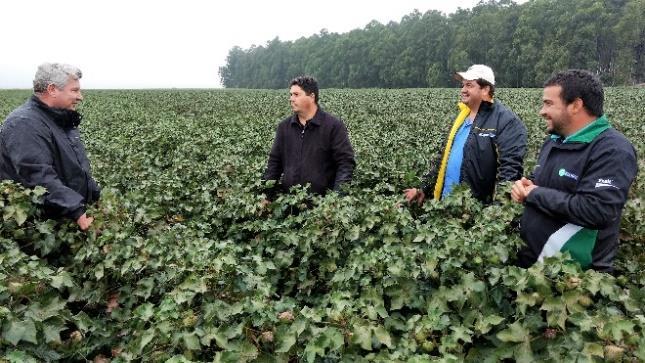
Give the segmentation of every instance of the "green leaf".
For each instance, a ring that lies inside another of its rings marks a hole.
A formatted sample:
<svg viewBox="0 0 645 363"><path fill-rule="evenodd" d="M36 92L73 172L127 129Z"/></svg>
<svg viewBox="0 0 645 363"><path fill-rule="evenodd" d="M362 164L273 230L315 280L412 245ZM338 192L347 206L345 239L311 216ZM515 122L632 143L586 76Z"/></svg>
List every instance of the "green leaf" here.
<svg viewBox="0 0 645 363"><path fill-rule="evenodd" d="M224 352L217 352L213 361L215 363L239 363L241 360L240 354L236 352L232 352L226 351Z"/></svg>
<svg viewBox="0 0 645 363"><path fill-rule="evenodd" d="M564 330L566 327L566 321L568 317L566 310L566 305L561 297L555 297L551 296L546 298L541 306L541 310L547 311L547 322L549 326L557 326Z"/></svg>
<svg viewBox="0 0 645 363"><path fill-rule="evenodd" d="M334 350L339 350L344 344L344 338L342 332L335 328L328 328L324 330L324 335L326 339L330 342L329 347Z"/></svg>
<svg viewBox="0 0 645 363"><path fill-rule="evenodd" d="M31 318L35 321L41 322L54 316L56 316L64 309L66 305L66 301L62 300L57 296L56 297L49 299L44 303L38 302L30 306L28 312L24 315Z"/></svg>
<svg viewBox="0 0 645 363"><path fill-rule="evenodd" d="M56 319L51 319L51 320L43 324L43 333L45 338L45 342L48 343L54 342L55 343L61 343L60 332L66 329L65 324L61 322L51 321Z"/></svg>
<svg viewBox="0 0 645 363"><path fill-rule="evenodd" d="M154 339L155 335L155 330L154 328L150 328L146 330L145 330L141 336L140 342L139 343L138 352L140 355L147 344L148 344Z"/></svg>
<svg viewBox="0 0 645 363"><path fill-rule="evenodd" d="M52 276L51 281L51 286L55 288L60 290L64 287L68 287L70 288L74 286L74 284L71 275L66 271L61 271L56 275Z"/></svg>
<svg viewBox="0 0 645 363"><path fill-rule="evenodd" d="M22 226L25 222L28 216L24 209L20 208L16 208L14 217L16 221L16 223L20 226Z"/></svg>
<svg viewBox="0 0 645 363"><path fill-rule="evenodd" d="M597 343L586 343L584 344L583 353L586 355L591 359L592 356L595 356L603 358L604 356L604 350L602 345Z"/></svg>
<svg viewBox="0 0 645 363"><path fill-rule="evenodd" d="M291 325L290 330L295 333L296 336L300 336L304 331L307 327L307 322L305 319L297 318Z"/></svg>
<svg viewBox="0 0 645 363"><path fill-rule="evenodd" d="M373 329L374 336L375 336L377 341L382 344L386 345L388 348L392 348L392 340L390 334L386 331L384 327L380 326Z"/></svg>
<svg viewBox="0 0 645 363"><path fill-rule="evenodd" d="M295 345L296 341L296 337L292 334L286 334L275 337L277 338L277 347L275 351L279 353L284 353L289 352L290 349Z"/></svg>
<svg viewBox="0 0 645 363"><path fill-rule="evenodd" d="M209 346L214 339L217 345L217 346L223 349L227 349L228 343L228 338L225 333L221 331L215 327L205 329L205 334L202 336L201 341L204 346Z"/></svg>
<svg viewBox="0 0 645 363"><path fill-rule="evenodd" d="M635 325L634 323L630 321L623 318L618 318L605 324L603 328L603 332L602 336L610 338L615 342L619 342L626 336L633 334Z"/></svg>
<svg viewBox="0 0 645 363"><path fill-rule="evenodd" d="M276 330L275 336L276 340L276 348L275 352L280 353L284 353L288 352L295 344L297 340L295 334L291 330L290 326L282 325L284 326L279 326Z"/></svg>
<svg viewBox="0 0 645 363"><path fill-rule="evenodd" d="M141 305L134 310L134 314L140 318L144 321L148 321L154 314L154 305L150 303L146 303Z"/></svg>
<svg viewBox="0 0 645 363"><path fill-rule="evenodd" d="M34 358L26 353L26 352L19 350L12 350L3 357L5 359L9 362L12 363L37 363L38 361Z"/></svg>
<svg viewBox="0 0 645 363"><path fill-rule="evenodd" d="M143 279L142 279L137 282L137 286L133 293L134 295L143 297L144 299L148 299L150 296L155 285L154 279L152 278L145 278Z"/></svg>
<svg viewBox="0 0 645 363"><path fill-rule="evenodd" d="M642 344L638 344L637 348L634 353L634 355L642 361L645 361L645 337L641 337L640 341L641 343Z"/></svg>
<svg viewBox="0 0 645 363"><path fill-rule="evenodd" d="M523 342L529 338L529 331L521 325L519 321L517 321L509 325L507 329L501 331L497 334L497 338L504 342Z"/></svg>
<svg viewBox="0 0 645 363"><path fill-rule="evenodd" d="M533 355L531 345L528 339L521 344L517 345L514 351L514 357L518 363L532 363L536 361Z"/></svg>
<svg viewBox="0 0 645 363"><path fill-rule="evenodd" d="M189 350L200 350L201 348L200 342L198 337L197 337L195 333L185 333L183 336L184 346Z"/></svg>
<svg viewBox="0 0 645 363"><path fill-rule="evenodd" d="M317 338L319 339L311 340L306 346L304 352L305 357L307 362L311 363L315 362L316 356L324 357L325 353L325 347L323 339Z"/></svg>
<svg viewBox="0 0 645 363"><path fill-rule="evenodd" d="M81 332L87 332L90 328L94 326L94 322L92 320L85 312L81 311L76 315L72 317L72 320Z"/></svg>
<svg viewBox="0 0 645 363"><path fill-rule="evenodd" d="M493 327L498 325L504 321L504 318L495 314L491 314L493 315L488 315L482 318L478 319L475 325L475 329L481 333L484 334L488 333Z"/></svg>
<svg viewBox="0 0 645 363"><path fill-rule="evenodd" d="M455 341L461 340L461 341L465 343L469 343L473 341L472 340L471 336L473 333L471 330L462 326L452 326L450 329L453 331L452 336Z"/></svg>
<svg viewBox="0 0 645 363"><path fill-rule="evenodd" d="M167 363L192 363L194 362L188 359L184 356L176 355L164 362Z"/></svg>
<svg viewBox="0 0 645 363"><path fill-rule="evenodd" d="M372 350L372 330L370 327L357 325L354 329L352 339L354 343L359 345L362 349L370 351Z"/></svg>
<svg viewBox="0 0 645 363"><path fill-rule="evenodd" d="M5 339L15 346L21 341L29 342L34 344L38 344L36 327L33 321L30 318L29 320L19 321L11 321L7 324L4 325L3 334L3 338Z"/></svg>
<svg viewBox="0 0 645 363"><path fill-rule="evenodd" d="M251 361L258 357L258 351L255 345L252 344L245 339L232 342L229 345L228 350L240 353L239 354L237 362L244 362Z"/></svg>

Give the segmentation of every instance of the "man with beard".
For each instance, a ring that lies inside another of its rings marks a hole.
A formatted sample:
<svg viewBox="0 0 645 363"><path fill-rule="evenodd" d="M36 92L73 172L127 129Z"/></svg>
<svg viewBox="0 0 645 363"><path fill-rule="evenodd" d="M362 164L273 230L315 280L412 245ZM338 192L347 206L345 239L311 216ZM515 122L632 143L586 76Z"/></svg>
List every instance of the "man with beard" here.
<svg viewBox="0 0 645 363"><path fill-rule="evenodd" d="M511 193L513 200L525 206L521 221L521 236L527 244L518 253L519 266L527 267L561 251L568 251L573 259L583 267L611 273L619 241L619 232L622 210L626 202L630 186L637 172L636 152L631 143L619 132L611 127L607 118L603 113L604 92L600 80L589 72L581 70L568 70L554 75L545 83L543 93L543 105L539 113L546 121L549 135L542 146L533 175L515 182Z"/></svg>
<svg viewBox="0 0 645 363"><path fill-rule="evenodd" d="M98 200L100 196L100 188L92 177L89 162L78 129L82 117L76 110L76 106L83 100L79 80L83 76L79 69L70 65L54 63L46 63L39 66L33 82L34 95L24 104L15 110L7 117L0 130L0 180L12 180L30 188L37 186L45 187L47 192L44 198L44 208L46 216L52 218L68 218L76 222L81 230L86 231L94 220L86 215L86 206Z"/></svg>

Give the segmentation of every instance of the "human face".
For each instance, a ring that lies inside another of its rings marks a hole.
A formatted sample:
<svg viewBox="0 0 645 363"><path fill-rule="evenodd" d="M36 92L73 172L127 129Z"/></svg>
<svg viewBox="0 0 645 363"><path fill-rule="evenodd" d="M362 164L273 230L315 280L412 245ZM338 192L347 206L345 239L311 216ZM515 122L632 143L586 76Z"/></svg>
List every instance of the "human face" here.
<svg viewBox="0 0 645 363"><path fill-rule="evenodd" d="M66 85L61 89L52 84L48 88L53 103L52 107L65 109L70 110L76 110L76 107L83 99L80 88L80 84L79 80L70 79Z"/></svg>
<svg viewBox="0 0 645 363"><path fill-rule="evenodd" d="M461 97L461 101L467 105L471 108L479 107L487 92L484 88L480 87L478 83L474 80L462 80Z"/></svg>
<svg viewBox="0 0 645 363"><path fill-rule="evenodd" d="M543 94L543 103L539 114L546 120L548 132L557 134L561 136L567 136L567 131L571 123L570 105L567 105L561 97L562 87L558 85L553 86L544 87Z"/></svg>
<svg viewBox="0 0 645 363"><path fill-rule="evenodd" d="M306 112L312 108L315 103L315 97L314 93L307 95L305 91L301 87L297 85L290 86L290 102L292 109L294 113L302 113Z"/></svg>

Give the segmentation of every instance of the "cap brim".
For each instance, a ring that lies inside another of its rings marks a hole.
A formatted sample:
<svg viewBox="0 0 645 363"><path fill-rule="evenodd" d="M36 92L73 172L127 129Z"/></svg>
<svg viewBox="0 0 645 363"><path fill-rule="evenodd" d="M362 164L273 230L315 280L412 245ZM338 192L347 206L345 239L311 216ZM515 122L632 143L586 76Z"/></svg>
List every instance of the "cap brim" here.
<svg viewBox="0 0 645 363"><path fill-rule="evenodd" d="M459 81L468 80L472 80L472 78L469 78L469 76L467 72L455 72L454 75L454 79L458 80Z"/></svg>

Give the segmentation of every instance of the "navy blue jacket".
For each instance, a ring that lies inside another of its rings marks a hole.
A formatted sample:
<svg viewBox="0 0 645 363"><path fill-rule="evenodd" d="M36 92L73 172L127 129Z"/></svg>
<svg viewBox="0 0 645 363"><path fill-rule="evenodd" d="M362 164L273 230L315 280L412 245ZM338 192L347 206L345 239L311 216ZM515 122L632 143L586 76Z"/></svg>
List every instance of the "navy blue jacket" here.
<svg viewBox="0 0 645 363"><path fill-rule="evenodd" d="M526 153L527 130L520 118L497 99L494 103L483 101L480 106L464 146L460 178L460 182L468 184L474 197L485 203L492 202L497 184L501 182L519 180L523 174L523 160ZM431 162L429 172L424 176L421 188L427 198L432 196L441 166L443 153L447 142L448 137Z"/></svg>
<svg viewBox="0 0 645 363"><path fill-rule="evenodd" d="M278 188L287 191L291 186L310 184L312 192L323 195L329 190L338 190L342 184L347 183L351 181L355 165L354 152L345 126L342 121L324 111L319 107L314 117L306 122L305 126L301 125L296 114L285 119L279 123L264 175L261 179L279 181L279 186L269 193L269 198L273 198L273 194Z"/></svg>
<svg viewBox="0 0 645 363"><path fill-rule="evenodd" d="M36 96L32 96L28 101L9 115L0 129L0 179L15 181L27 187L43 186L48 190L44 198L44 208L49 217L66 217L75 220L85 212L85 206L100 199L100 188L92 177L88 158L80 137L78 126L81 120L81 115L74 111L50 108L39 100Z"/></svg>
<svg viewBox="0 0 645 363"><path fill-rule="evenodd" d="M547 138L541 150L532 179L538 187L531 192L525 201L525 207L521 221L521 235L527 245L518 253L519 265L526 267L559 251L569 251L573 258L583 266L606 272L613 271L612 263L618 249L621 214L628 195L629 188L637 173L636 153L632 145L621 133L610 127L607 119L603 116L575 134L564 140L555 136Z"/></svg>

